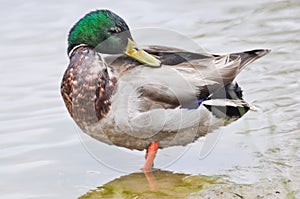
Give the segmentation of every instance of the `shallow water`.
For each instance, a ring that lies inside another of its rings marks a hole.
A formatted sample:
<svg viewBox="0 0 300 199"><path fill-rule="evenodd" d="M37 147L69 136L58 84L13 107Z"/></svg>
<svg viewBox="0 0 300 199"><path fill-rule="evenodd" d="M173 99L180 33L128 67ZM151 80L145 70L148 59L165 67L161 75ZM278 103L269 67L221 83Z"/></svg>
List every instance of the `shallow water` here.
<svg viewBox="0 0 300 199"><path fill-rule="evenodd" d="M151 27L170 29L190 38L206 51L217 53L233 52L259 48L271 48L272 53L252 64L241 73L237 79L244 91L245 99L258 107L260 111L247 113L242 119L186 147L174 147L162 150L158 154L155 166L165 170L189 174L226 175L232 180L241 183L256 183L264 179L288 181L288 189L299 195L300 152L299 145L300 139L299 122L300 80L299 59L300 43L300 2L296 0L292 1L260 1L256 0L247 2L225 1L204 2L193 0L183 1L136 1L129 3L114 1L94 1L75 3L69 0L61 1L16 0L2 3L0 38L0 63L0 87L1 91L0 102L0 198L75 198L98 186L106 183L118 177L136 172L143 163L144 152L132 151L98 143L81 133L68 114L59 93L60 81L68 63L66 52L66 39L69 28L84 14L97 8L108 8L120 14L127 22L132 29ZM212 151L209 146L218 140Z"/></svg>

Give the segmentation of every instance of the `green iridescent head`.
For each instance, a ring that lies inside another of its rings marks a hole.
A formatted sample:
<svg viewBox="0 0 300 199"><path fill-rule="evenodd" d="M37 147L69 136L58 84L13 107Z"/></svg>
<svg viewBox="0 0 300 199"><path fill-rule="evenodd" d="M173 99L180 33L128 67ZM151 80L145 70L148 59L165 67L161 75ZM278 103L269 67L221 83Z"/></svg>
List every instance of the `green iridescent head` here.
<svg viewBox="0 0 300 199"><path fill-rule="evenodd" d="M85 44L93 48L98 52L110 54L123 53L125 50L128 42L128 38L132 39L128 26L124 20L114 13L108 10L98 10L89 13L79 20L72 28L69 33L68 40L68 53L76 46L81 44Z"/></svg>
<svg viewBox="0 0 300 199"><path fill-rule="evenodd" d="M83 44L87 45L95 50L100 53L111 54L125 54L141 63L149 66L158 67L161 65L161 62L151 55L141 49L134 43L129 29L125 21L120 17L114 13L108 10L98 10L89 13L79 20L72 28L69 33L68 40L68 55L73 48L79 45Z"/></svg>

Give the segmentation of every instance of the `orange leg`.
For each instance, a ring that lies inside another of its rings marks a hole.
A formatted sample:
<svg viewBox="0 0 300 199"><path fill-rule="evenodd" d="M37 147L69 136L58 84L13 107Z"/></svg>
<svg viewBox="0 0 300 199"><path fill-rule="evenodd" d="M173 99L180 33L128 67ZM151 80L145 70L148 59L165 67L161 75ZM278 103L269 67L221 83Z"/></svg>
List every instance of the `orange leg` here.
<svg viewBox="0 0 300 199"><path fill-rule="evenodd" d="M141 169L141 170L146 171L150 171L152 169L154 162L155 157L158 150L158 142L152 142L148 148L146 152L146 157L145 155L146 161L144 165Z"/></svg>

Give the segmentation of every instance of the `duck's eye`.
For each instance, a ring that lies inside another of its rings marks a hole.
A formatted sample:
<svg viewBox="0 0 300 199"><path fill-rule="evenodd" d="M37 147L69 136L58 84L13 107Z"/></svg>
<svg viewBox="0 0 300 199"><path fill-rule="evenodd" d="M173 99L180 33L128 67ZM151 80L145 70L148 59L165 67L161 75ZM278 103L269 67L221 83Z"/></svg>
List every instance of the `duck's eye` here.
<svg viewBox="0 0 300 199"><path fill-rule="evenodd" d="M115 34L118 33L122 31L120 27L116 26L116 27L111 28L107 31L111 34Z"/></svg>
<svg viewBox="0 0 300 199"><path fill-rule="evenodd" d="M108 32L111 34L113 34L117 33L115 28L111 28L109 30L108 28Z"/></svg>

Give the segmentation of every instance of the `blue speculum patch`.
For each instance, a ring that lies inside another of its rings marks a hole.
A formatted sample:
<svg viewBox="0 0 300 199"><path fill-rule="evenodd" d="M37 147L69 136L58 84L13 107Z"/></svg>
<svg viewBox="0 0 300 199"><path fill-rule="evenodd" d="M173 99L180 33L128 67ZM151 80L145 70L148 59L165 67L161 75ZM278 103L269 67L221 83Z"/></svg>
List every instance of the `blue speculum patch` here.
<svg viewBox="0 0 300 199"><path fill-rule="evenodd" d="M206 101L203 99L198 99L197 101L199 106L203 101Z"/></svg>

